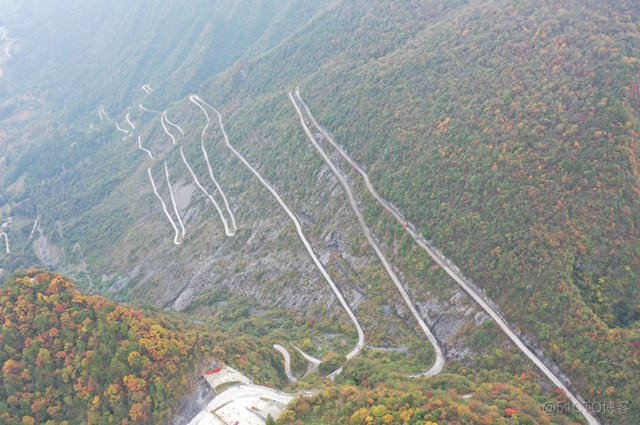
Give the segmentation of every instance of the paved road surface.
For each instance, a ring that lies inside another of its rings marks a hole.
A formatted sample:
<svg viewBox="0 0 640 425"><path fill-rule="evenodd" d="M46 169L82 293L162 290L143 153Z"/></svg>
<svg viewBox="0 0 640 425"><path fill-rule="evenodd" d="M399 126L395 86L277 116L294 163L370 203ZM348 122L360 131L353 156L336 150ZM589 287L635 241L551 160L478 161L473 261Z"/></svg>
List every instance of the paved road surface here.
<svg viewBox="0 0 640 425"><path fill-rule="evenodd" d="M217 181L211 173L212 179L217 188L224 200L231 218L234 229L233 232L230 232L228 223L221 208L214 198L202 185L196 176L193 170L189 164L182 150L182 146L180 146L180 151L183 162L189 171L196 184L205 195L211 200L221 219L225 230L225 234L229 237L234 236L237 229L234 216L229 206L225 195ZM171 138L173 145L177 144L176 138L173 135L168 129L164 122L176 128L184 135L182 128L170 121L167 116L167 110L161 112L161 124L166 134ZM204 146L202 144L204 154L208 164L208 158L204 150ZM140 106L141 108L149 111L141 105ZM211 172L210 165L209 168Z"/></svg>
<svg viewBox="0 0 640 425"><path fill-rule="evenodd" d="M169 220L175 232L174 243L176 245L182 244L182 241L178 242L179 236L179 231L174 221L170 215L163 200L159 194L156 187L151 171L149 166L148 172L153 189L156 196L160 201L162 205L163 210L165 214Z"/></svg>
<svg viewBox="0 0 640 425"><path fill-rule="evenodd" d="M185 134L182 128L176 124L172 122L169 120L165 110L164 118L167 123L172 126L177 128L181 133L184 137Z"/></svg>
<svg viewBox="0 0 640 425"><path fill-rule="evenodd" d="M213 196L204 188L198 179L190 165L188 163L182 149L182 146L180 146L180 153L183 161L185 165L189 171L194 181L198 187L210 200L213 204L217 211L223 223L225 230L226 236L234 236L235 232L232 233L229 231L228 224L220 207Z"/></svg>
<svg viewBox="0 0 640 425"><path fill-rule="evenodd" d="M167 135L172 139L173 145L176 145L176 140L174 136L168 130L164 122L167 111L163 111L161 117L161 123L164 130Z"/></svg>
<svg viewBox="0 0 640 425"><path fill-rule="evenodd" d="M221 370L216 373L210 374L204 374L203 376L210 385L214 389L219 387L220 385L232 382L236 382L240 383L244 385L251 385L252 383L250 379L237 370L233 368L228 366L223 366Z"/></svg>
<svg viewBox="0 0 640 425"><path fill-rule="evenodd" d="M289 351L283 346L275 343L273 347L283 355L285 360L285 372L289 380L294 383L298 381L298 379L292 374L291 367L291 360Z"/></svg>
<svg viewBox="0 0 640 425"><path fill-rule="evenodd" d="M158 113L162 114L162 111L152 110L146 108L141 104L139 104L139 108L145 111L154 113Z"/></svg>
<svg viewBox="0 0 640 425"><path fill-rule="evenodd" d="M126 119L128 123L132 128L134 131L136 128L132 122L131 123L130 117L130 113L127 113L126 115Z"/></svg>
<svg viewBox="0 0 640 425"><path fill-rule="evenodd" d="M214 177L212 169L207 152L204 146L204 137L207 129L210 123L210 117L205 109L199 102L205 103L196 94L189 97L190 101L198 106L203 112L206 118L207 122L202 131L201 138L201 148L203 152L206 163L207 163L209 174L216 187L223 199L227 211L231 219L233 228L233 232L230 232L226 220L223 218L225 229L227 236L233 236L237 230L237 227L234 216L224 192Z"/></svg>
<svg viewBox="0 0 640 425"><path fill-rule="evenodd" d="M139 145L139 149L143 150L145 152L149 155L152 160L153 158L153 157L152 153L148 150L142 147L141 142L141 136L139 136L138 139Z"/></svg>
<svg viewBox="0 0 640 425"><path fill-rule="evenodd" d="M0 237L3 236L4 236L6 244L6 254L9 254L10 252L9 246L8 237L6 233L2 232L1 234L0 232Z"/></svg>
<svg viewBox="0 0 640 425"><path fill-rule="evenodd" d="M300 352L303 357L308 361L316 366L318 366L321 364L322 360L318 358L312 356L306 353L298 347L296 345L292 344L295 349L299 352Z"/></svg>
<svg viewBox="0 0 640 425"><path fill-rule="evenodd" d="M396 286L402 297L430 342L434 348L436 356L435 363L421 374L424 376L431 376L439 374L443 369L446 360L443 352L438 342L419 314L408 294L380 248L373 238L362 214L358 206L350 186L344 176L336 167L323 149L317 142L304 121L304 117L290 91L289 97L299 115L300 121L308 138L316 148L338 179L345 190L352 208L357 217L358 221L368 240L374 249L378 257ZM311 113L307 105L302 102L298 92L295 92L298 98L305 108L308 115L316 127L320 127Z"/></svg>
<svg viewBox="0 0 640 425"><path fill-rule="evenodd" d="M35 222L29 237L29 241L31 239L36 228L38 223L38 218L36 218Z"/></svg>
<svg viewBox="0 0 640 425"><path fill-rule="evenodd" d="M0 30L2 33L3 38L8 41L5 51L6 55L6 58L11 58L9 48L12 42L16 40L7 37L5 32L4 28L0 27Z"/></svg>
<svg viewBox="0 0 640 425"><path fill-rule="evenodd" d="M12 42L16 40L9 38L6 36L4 28L0 27L0 31L2 32L2 38L3 38L8 41L5 51L6 55L6 58L11 58L9 48ZM0 64L2 59L5 59L5 57L0 57ZM2 71L0 68L0 78L2 75Z"/></svg>
<svg viewBox="0 0 640 425"><path fill-rule="evenodd" d="M118 125L120 124L116 122L116 126L117 130L118 130L125 133L125 135L128 135L129 133L129 131L125 129L123 129Z"/></svg>
<svg viewBox="0 0 640 425"><path fill-rule="evenodd" d="M101 119L101 123L103 120L103 113L104 115L108 121L112 121L106 112L104 108L104 105L102 105L99 110L99 114Z"/></svg>
<svg viewBox="0 0 640 425"><path fill-rule="evenodd" d="M249 409L262 398L276 401L285 405L295 398L295 394L284 393L265 387L254 385L242 385L230 387L215 397L205 408L202 412L191 421L189 425L217 425L223 423L216 417L211 412L225 407L228 415L232 413L233 417L237 417L241 424L255 422L256 417ZM230 413L229 410L235 410Z"/></svg>
<svg viewBox="0 0 640 425"><path fill-rule="evenodd" d="M284 202L272 186L266 181L262 177L251 165L230 143L222 122L221 114L214 108L196 96L193 96L204 104L211 108L218 116L219 123L227 146L245 165L272 194L293 222L296 228L298 234L309 254L347 313L356 327L358 334L358 341L355 348L346 356L348 360L359 354L364 345L364 332L359 322L344 298L328 273L316 255L304 234L301 225L296 217Z"/></svg>
<svg viewBox="0 0 640 425"><path fill-rule="evenodd" d="M166 161L165 159L164 165L167 182L172 203L173 207L181 228L182 234L181 240L184 241L185 235L185 228L180 215L175 198L173 190L171 184L168 170Z"/></svg>
<svg viewBox="0 0 640 425"><path fill-rule="evenodd" d="M558 387L564 390L572 402L580 411L587 420L590 425L600 425L599 420L586 409L584 405L540 359L529 349L511 329L498 313L493 310L466 282L464 277L455 272L428 244L420 234L416 233L410 226L405 228L410 234L419 246L421 246L433 259L489 314L505 333L532 362L537 365L544 374ZM360 167L334 140L312 117L312 120L318 129L338 151L358 172L363 178L368 189L371 193L385 209L391 213L401 224L405 222L402 216L383 199L379 196L370 181L368 176ZM299 90L296 90L296 95L302 104L306 107L299 94Z"/></svg>

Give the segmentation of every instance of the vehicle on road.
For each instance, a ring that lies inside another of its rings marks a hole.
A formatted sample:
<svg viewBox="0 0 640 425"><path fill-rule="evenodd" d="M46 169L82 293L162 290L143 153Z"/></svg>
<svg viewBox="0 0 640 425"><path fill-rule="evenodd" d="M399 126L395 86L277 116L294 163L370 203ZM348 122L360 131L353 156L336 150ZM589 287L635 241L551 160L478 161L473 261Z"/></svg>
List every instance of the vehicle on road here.
<svg viewBox="0 0 640 425"><path fill-rule="evenodd" d="M206 372L207 375L213 374L218 372L221 371L221 368L215 368L217 369L211 370Z"/></svg>
<svg viewBox="0 0 640 425"><path fill-rule="evenodd" d="M409 226L407 222L403 222L404 227L408 228Z"/></svg>

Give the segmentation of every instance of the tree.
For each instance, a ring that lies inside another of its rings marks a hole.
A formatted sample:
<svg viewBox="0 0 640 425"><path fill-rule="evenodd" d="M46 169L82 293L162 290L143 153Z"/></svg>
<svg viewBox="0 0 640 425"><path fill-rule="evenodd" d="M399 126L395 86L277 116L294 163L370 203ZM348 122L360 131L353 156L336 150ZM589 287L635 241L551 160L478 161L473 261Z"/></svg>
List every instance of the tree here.
<svg viewBox="0 0 640 425"><path fill-rule="evenodd" d="M346 363L347 360L345 356L340 354L334 353L328 353L323 360L319 367L320 373L327 375L335 371L341 366Z"/></svg>

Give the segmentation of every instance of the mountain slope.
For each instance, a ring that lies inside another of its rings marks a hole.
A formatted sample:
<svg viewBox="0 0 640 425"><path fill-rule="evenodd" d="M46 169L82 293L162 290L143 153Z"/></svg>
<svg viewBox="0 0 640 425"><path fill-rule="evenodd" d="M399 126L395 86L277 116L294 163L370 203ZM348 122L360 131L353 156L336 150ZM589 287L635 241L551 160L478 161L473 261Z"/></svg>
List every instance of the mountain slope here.
<svg viewBox="0 0 640 425"><path fill-rule="evenodd" d="M72 424L89 422L98 423L120 422L128 419L135 423L158 423L172 411L174 404L187 388L185 375L195 362L208 354L205 349L211 346L211 336L186 329L177 321L157 321L99 296L88 296L77 291L72 283L53 273L32 270L26 273L16 273L0 290L0 318L4 324L0 337L3 384L0 390L0 416L6 424L55 422Z"/></svg>
<svg viewBox="0 0 640 425"><path fill-rule="evenodd" d="M267 54L255 60L242 61L200 87L200 96L221 111L232 143L274 185L300 217L305 217L306 232L362 318L366 332L383 326L381 341L398 341L403 313L380 319L388 306L401 306L396 292L372 255L340 190L307 142L286 94L297 85L317 118L367 170L380 195L389 200L502 309L506 318L566 373L587 401L626 403L631 413L610 412L608 417L622 423L637 423L640 386L637 376L640 253L636 236L640 212L637 156L640 120L638 4L630 1L571 1L560 5L528 1L423 1L344 3L324 13ZM37 156L8 165L11 200L26 209L29 198L46 226L42 235L60 250L55 262L78 276L88 288L126 298L149 294L159 306L182 309L197 301L206 304L211 290L225 286L265 305L276 304L322 318L336 312L332 299L277 206L226 147L218 126L212 125L205 136L214 171L234 208L240 228L237 238L225 238L211 206L196 192L178 151L153 114L136 111L135 119L145 144L155 154L153 162L110 123L103 123L95 133L83 134L76 127L50 136L49 168L40 166ZM443 305L454 303L457 287L422 253L375 202L354 172L351 177L370 229L385 243L393 265L400 269L426 323L436 326ZM150 98L149 108L168 111L168 116L186 131L178 140L201 177L209 173L198 147L205 122L201 112L177 91ZM182 246L174 247L169 226L148 184L148 166L159 176L165 159L184 201L188 238ZM123 124L126 104L115 99L107 108Z"/></svg>
<svg viewBox="0 0 640 425"><path fill-rule="evenodd" d="M233 73L213 85L207 96L226 105L229 132L235 133L239 144L257 130L266 138L276 114L288 114L285 97L264 88L300 86L322 124L333 130L335 138L368 167L380 194L393 202L476 283L501 304L511 322L536 336L549 355L569 373L585 396L618 398L637 407L638 383L633 371L637 362L633 348L638 339L638 245L636 239L639 183L635 158L638 147L639 118L637 5L629 1L542 7L520 2L517 8L503 4L441 8L438 3L401 4L382 3L366 10L346 6L315 21L309 31L256 65L240 89L231 84ZM293 150L285 144L274 153L262 151L261 162L277 167L281 180L294 180L292 168L279 167L275 158ZM381 36L373 29L387 28ZM633 420L621 414L620 420Z"/></svg>
<svg viewBox="0 0 640 425"><path fill-rule="evenodd" d="M90 109L108 102L119 109L126 107L135 99L145 94L140 87L148 83L159 98L164 100L168 96L184 95L202 81L226 69L239 59L256 56L271 49L318 13L331 5L330 0L305 4L297 0L243 1L191 2L188 7L175 0L122 2L98 0L87 2L49 2L45 5L31 1L21 1L12 6L10 2L2 8L13 11L3 24L16 40L13 48L18 52L5 67L4 81L21 90L35 90L46 93L44 100L47 108L61 110L63 104L72 107L62 115L70 123Z"/></svg>

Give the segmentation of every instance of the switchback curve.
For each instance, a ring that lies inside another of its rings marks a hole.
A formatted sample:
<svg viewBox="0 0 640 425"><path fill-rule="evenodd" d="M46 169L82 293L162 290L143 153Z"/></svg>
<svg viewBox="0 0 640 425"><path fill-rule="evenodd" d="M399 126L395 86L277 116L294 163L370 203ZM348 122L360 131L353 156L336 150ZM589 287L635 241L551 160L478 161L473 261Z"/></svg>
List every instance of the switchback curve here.
<svg viewBox="0 0 640 425"><path fill-rule="evenodd" d="M174 221L167 210L166 205L161 197L158 192L151 172L151 168L149 166L148 172L154 192L156 196L160 201L162 205L163 210L165 214L169 220L175 232L174 242L175 246L181 244L182 241L178 242L179 235L179 231Z"/></svg>
<svg viewBox="0 0 640 425"><path fill-rule="evenodd" d="M444 259L431 247L423 237L412 229L410 225L405 227L417 244L423 248L432 258L441 267L487 312L503 331L518 347L557 387L562 389L587 420L590 425L600 425L600 421L585 408L585 403L578 399L550 369L537 357L511 329L507 322L472 289L466 282L466 278L459 273L454 271ZM324 128L319 125L301 98L298 89L296 89L296 96L309 112L309 117L318 129L336 149L354 168L363 178L366 186L370 192L386 210L390 212L401 224L405 222L404 218L386 201L380 197L371 183L367 174L335 141Z"/></svg>
<svg viewBox="0 0 640 425"><path fill-rule="evenodd" d="M283 346L278 344L274 344L273 347L279 352L283 355L285 362L285 372L289 380L293 383L298 382L298 379L292 374L291 367L291 360L289 351Z"/></svg>
<svg viewBox="0 0 640 425"><path fill-rule="evenodd" d="M217 114L220 126L227 146L235 156L239 158L243 163L258 179L276 199L295 225L298 234L309 254L338 299L356 327L358 334L358 341L355 348L345 356L350 359L358 355L361 350L364 346L364 332L358 320L326 270L318 258L304 234L300 223L297 218L284 202L276 191L234 147L230 143L222 122L221 115L218 110L213 107L196 96L193 96L213 110Z"/></svg>
<svg viewBox="0 0 640 425"><path fill-rule="evenodd" d="M223 199L226 209L230 216L233 228L233 232L229 234L227 229L228 236L233 236L237 230L237 226L235 220L234 214L229 205L226 195L217 181L214 176L207 152L204 146L204 138L207 129L210 123L210 118L204 107L197 101L204 103L197 95L193 95L189 97L190 101L199 107L203 112L206 118L207 122L205 126L202 131L201 138L201 148L203 152L205 160L207 164L210 177L211 178ZM225 221L225 227L226 225L226 219Z"/></svg>
<svg viewBox="0 0 640 425"><path fill-rule="evenodd" d="M434 348L436 358L433 364L426 370L422 374L422 376L431 376L439 374L443 370L446 360L443 351L440 346L434 335L419 314L407 292L372 235L358 206L351 188L346 179L331 160L326 153L314 138L305 122L304 117L291 92L289 92L289 97L299 117L304 130L308 138L321 155L324 160L338 179L346 192L351 206L364 233L367 239L374 249L378 257L389 275L421 328ZM311 116L309 109L303 104L309 116Z"/></svg>

